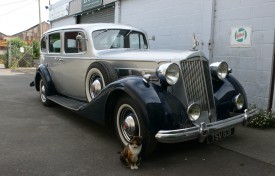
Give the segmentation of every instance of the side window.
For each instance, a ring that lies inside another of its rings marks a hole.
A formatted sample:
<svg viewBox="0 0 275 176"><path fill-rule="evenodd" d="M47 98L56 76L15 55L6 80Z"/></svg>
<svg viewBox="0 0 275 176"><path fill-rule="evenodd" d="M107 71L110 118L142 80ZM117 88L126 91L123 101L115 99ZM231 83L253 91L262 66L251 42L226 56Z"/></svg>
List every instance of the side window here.
<svg viewBox="0 0 275 176"><path fill-rule="evenodd" d="M49 52L52 53L60 53L61 44L60 37L60 33L53 33L55 34L50 34L49 37Z"/></svg>
<svg viewBox="0 0 275 176"><path fill-rule="evenodd" d="M41 52L47 52L46 45L46 39L47 39L45 35L41 40L41 45L40 43L41 47Z"/></svg>
<svg viewBox="0 0 275 176"><path fill-rule="evenodd" d="M111 48L124 48L124 36L119 34L117 36L113 36L112 41L113 41L112 44Z"/></svg>
<svg viewBox="0 0 275 176"><path fill-rule="evenodd" d="M65 53L81 53L86 51L87 50L86 45L86 41L85 36L83 32L75 31L77 32L65 32Z"/></svg>
<svg viewBox="0 0 275 176"><path fill-rule="evenodd" d="M147 49L147 46L144 41L145 41L144 36L142 34L138 33L131 33L129 37L130 43L130 48L141 49Z"/></svg>

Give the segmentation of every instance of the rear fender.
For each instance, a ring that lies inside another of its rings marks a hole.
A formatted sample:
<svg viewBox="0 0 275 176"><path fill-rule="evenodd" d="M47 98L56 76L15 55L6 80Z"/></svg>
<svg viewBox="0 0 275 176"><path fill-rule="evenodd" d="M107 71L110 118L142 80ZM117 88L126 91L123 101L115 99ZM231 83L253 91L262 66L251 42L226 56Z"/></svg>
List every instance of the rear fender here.
<svg viewBox="0 0 275 176"><path fill-rule="evenodd" d="M47 93L48 96L56 94L56 90L50 74L46 66L42 64L40 64L37 69L35 76L34 82L36 90L39 91L39 82L42 77L45 80L47 87L48 92Z"/></svg>

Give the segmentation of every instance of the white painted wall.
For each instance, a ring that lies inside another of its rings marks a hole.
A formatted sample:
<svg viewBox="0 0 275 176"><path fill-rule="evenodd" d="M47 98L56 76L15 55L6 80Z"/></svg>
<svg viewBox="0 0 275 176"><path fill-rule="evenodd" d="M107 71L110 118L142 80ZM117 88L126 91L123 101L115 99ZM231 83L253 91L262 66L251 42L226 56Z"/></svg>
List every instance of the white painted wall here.
<svg viewBox="0 0 275 176"><path fill-rule="evenodd" d="M257 105L260 107L266 108L268 101L271 70L272 57L275 23L275 0L216 0L216 4L215 8L216 10L214 24L214 43L213 60L217 61L222 59L228 62L230 67L234 70L232 74L238 78L245 89L247 93L249 102ZM231 27L237 27L240 26L252 26L252 46L249 48L230 48L230 31Z"/></svg>
<svg viewBox="0 0 275 176"><path fill-rule="evenodd" d="M163 0L121 0L120 6L121 4L120 12L121 14L120 19L120 23L132 25L143 29L147 32L149 37L154 35L156 37L156 41L150 41L151 48L166 49L179 49L186 50L192 48L192 37L195 32L196 37L199 41L205 45L198 47L208 54L208 43L210 38L211 18L211 14L212 0L175 0L171 1Z"/></svg>
<svg viewBox="0 0 275 176"><path fill-rule="evenodd" d="M52 28L57 27L63 26L65 25L69 25L76 24L76 20L75 17L71 16L67 16L69 17L66 17L62 19L58 19L57 21L53 21L51 24L51 26Z"/></svg>

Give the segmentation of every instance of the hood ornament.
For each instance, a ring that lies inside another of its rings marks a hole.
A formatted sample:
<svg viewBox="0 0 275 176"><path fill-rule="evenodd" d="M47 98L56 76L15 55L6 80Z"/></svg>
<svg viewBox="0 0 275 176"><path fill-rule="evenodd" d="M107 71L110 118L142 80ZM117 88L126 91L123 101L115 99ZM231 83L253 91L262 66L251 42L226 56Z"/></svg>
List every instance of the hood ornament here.
<svg viewBox="0 0 275 176"><path fill-rule="evenodd" d="M200 43L199 42L196 38L195 34L194 32L192 39L192 50L197 50L196 47L199 46Z"/></svg>

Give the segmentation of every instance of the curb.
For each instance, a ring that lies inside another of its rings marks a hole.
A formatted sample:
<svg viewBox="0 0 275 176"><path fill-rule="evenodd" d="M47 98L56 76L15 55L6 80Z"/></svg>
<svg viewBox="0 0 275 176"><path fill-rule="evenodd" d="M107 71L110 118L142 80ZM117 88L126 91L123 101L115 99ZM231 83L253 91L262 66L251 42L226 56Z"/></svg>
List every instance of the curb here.
<svg viewBox="0 0 275 176"><path fill-rule="evenodd" d="M37 69L33 67L29 67L27 68L21 68L11 69L11 72L15 72L28 73L33 73L34 74L36 70Z"/></svg>

